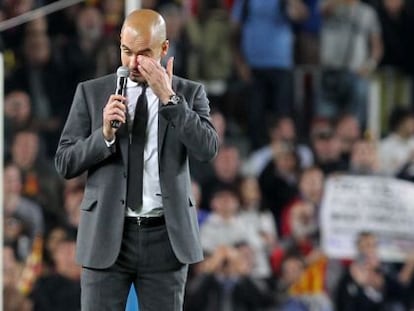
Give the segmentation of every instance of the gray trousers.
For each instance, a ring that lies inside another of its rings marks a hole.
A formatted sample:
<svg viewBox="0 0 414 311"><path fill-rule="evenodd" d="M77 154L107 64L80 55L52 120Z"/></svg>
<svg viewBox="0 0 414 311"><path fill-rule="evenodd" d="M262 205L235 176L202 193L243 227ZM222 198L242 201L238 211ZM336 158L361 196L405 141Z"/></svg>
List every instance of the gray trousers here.
<svg viewBox="0 0 414 311"><path fill-rule="evenodd" d="M136 224L126 224L120 253L114 265L107 269L95 269L83 267L81 278L81 311L124 311L128 294L132 283L134 284L137 294L140 311L182 311L184 290L188 269L188 265L179 262L173 252L165 225L143 229Z"/></svg>

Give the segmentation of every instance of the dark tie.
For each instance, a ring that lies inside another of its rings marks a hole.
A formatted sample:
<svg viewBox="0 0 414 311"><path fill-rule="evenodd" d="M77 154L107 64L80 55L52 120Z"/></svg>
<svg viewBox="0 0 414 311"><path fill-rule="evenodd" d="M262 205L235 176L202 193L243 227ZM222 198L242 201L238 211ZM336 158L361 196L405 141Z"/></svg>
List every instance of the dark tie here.
<svg viewBox="0 0 414 311"><path fill-rule="evenodd" d="M127 192L127 206L136 211L140 209L142 205L143 181L143 168L144 162L143 157L146 138L146 130L148 118L148 107L146 95L147 83L142 86L142 92L137 101L135 112L134 120L130 134L129 157Z"/></svg>

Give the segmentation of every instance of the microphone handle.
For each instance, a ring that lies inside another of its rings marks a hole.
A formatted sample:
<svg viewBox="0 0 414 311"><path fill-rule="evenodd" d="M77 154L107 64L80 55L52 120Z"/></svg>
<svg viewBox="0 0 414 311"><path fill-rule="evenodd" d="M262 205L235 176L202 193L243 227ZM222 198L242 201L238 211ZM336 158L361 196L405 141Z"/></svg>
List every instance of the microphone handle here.
<svg viewBox="0 0 414 311"><path fill-rule="evenodd" d="M112 120L111 123L111 127L117 129L121 126L121 122L117 120Z"/></svg>
<svg viewBox="0 0 414 311"><path fill-rule="evenodd" d="M121 124L121 122L117 120L112 120L111 123L111 127L116 129L120 128ZM123 89L126 87L117 87L116 91L115 92L116 95L125 95L122 93L124 93Z"/></svg>

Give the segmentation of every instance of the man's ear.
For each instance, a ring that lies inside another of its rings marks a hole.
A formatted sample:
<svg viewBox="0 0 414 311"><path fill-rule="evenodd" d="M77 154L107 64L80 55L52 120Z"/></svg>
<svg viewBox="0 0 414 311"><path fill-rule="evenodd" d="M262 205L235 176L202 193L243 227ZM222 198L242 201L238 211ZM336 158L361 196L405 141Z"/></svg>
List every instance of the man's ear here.
<svg viewBox="0 0 414 311"><path fill-rule="evenodd" d="M169 42L167 38L162 44L161 49L162 47L161 54L161 58L165 57L167 55L169 48Z"/></svg>

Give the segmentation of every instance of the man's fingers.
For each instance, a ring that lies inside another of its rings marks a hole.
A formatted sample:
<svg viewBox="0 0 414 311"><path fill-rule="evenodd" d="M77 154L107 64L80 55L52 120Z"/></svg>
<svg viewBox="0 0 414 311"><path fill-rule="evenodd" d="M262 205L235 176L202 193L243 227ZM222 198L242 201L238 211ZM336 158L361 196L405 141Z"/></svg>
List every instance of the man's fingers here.
<svg viewBox="0 0 414 311"><path fill-rule="evenodd" d="M138 68L140 72L147 81L148 81L148 80L150 76L149 72L150 74L150 72L146 66L140 65L139 64Z"/></svg>
<svg viewBox="0 0 414 311"><path fill-rule="evenodd" d="M108 102L119 101L119 102L126 101L127 99L127 98L121 95L114 94L113 93L110 97Z"/></svg>
<svg viewBox="0 0 414 311"><path fill-rule="evenodd" d="M104 111L104 119L108 122L116 120L121 122L124 123L126 122L126 107L124 103L122 102L127 99L126 98L120 95L111 95L111 96L107 105L105 106Z"/></svg>

